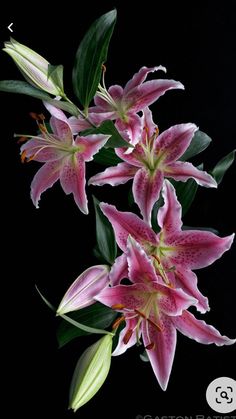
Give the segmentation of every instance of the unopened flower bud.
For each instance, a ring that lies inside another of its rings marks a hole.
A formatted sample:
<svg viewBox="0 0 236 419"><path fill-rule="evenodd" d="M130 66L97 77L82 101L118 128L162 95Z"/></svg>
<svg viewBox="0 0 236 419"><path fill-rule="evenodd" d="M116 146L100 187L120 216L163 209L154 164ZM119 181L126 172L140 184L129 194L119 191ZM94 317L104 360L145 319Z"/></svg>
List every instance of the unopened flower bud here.
<svg viewBox="0 0 236 419"><path fill-rule="evenodd" d="M111 362L112 340L112 334L107 334L84 351L78 362L75 369L71 384L70 393L70 400L69 407L76 411L87 402L96 394L103 384L109 372Z"/></svg>

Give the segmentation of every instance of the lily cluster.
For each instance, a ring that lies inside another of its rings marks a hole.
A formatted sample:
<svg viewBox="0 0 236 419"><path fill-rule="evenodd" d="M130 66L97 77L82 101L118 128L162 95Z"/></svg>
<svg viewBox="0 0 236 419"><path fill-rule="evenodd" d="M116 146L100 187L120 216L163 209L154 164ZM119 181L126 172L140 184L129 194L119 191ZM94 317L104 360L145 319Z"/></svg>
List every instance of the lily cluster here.
<svg viewBox="0 0 236 419"><path fill-rule="evenodd" d="M104 243L106 222L120 250L119 257L107 258L109 265L102 264L89 267L74 281L64 296L57 310L57 314L77 327L92 333L101 333L105 336L88 348L80 358L75 371L71 387L70 406L75 411L88 401L102 385L109 371L111 357L120 355L133 345L143 345L156 377L162 389L166 390L170 376L175 352L177 331L202 344L231 345L236 341L220 334L214 327L197 318L192 312L192 307L204 315L209 309L208 299L199 291L196 270L209 266L223 255L232 245L234 234L222 238L210 231L184 228L182 221L182 207L174 186L180 182L194 181L199 185L211 188L217 188L216 178L185 160L186 154L199 131L194 123L181 123L161 132L154 121L150 106L169 90L185 88L181 83L170 78L146 80L148 75L157 71L167 72L165 67L142 67L124 87L117 85L106 88L105 81L104 52L107 48L115 20L115 15L113 10L96 21L82 42L77 54L77 63L73 74L77 96L84 107L83 112L69 100L64 91L62 66L55 67L34 51L12 39L5 44L5 50L14 60L29 83L11 85L6 81L0 83L0 90L29 94L42 99L45 107L51 116L47 125L43 115L32 114L38 125L38 134L22 136L21 156L22 162L33 160L43 164L36 174L31 185L31 198L37 208L42 193L51 188L58 179L65 194L72 194L81 213L88 214L88 203L86 191L86 164L96 158L98 152L107 157L107 151L111 146L113 161L118 162L88 179L88 185L120 185L132 180L132 194L141 216L133 212L123 212L108 203L98 203L98 213L104 224L104 230L99 230ZM103 330L76 322L66 314L98 304L109 307L112 313L111 330ZM85 86L77 79L78 69ZM113 343L114 335L118 336L117 344ZM94 71L86 72L89 64ZM88 78L94 72L94 80ZM93 98L94 104L89 106Z"/></svg>

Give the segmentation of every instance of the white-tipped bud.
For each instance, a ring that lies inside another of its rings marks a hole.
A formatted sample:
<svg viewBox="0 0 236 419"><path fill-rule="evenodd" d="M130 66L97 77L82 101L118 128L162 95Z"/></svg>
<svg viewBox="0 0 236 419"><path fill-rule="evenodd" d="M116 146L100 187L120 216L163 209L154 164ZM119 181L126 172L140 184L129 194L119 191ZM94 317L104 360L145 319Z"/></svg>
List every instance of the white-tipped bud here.
<svg viewBox="0 0 236 419"><path fill-rule="evenodd" d="M34 51L22 44L18 42L11 38L9 42L5 42L3 50L10 55L22 73L25 78L28 82L36 87L56 96L61 96L63 92L62 91L62 86L59 86L53 79L53 77L48 76L49 65L50 65L48 61Z"/></svg>

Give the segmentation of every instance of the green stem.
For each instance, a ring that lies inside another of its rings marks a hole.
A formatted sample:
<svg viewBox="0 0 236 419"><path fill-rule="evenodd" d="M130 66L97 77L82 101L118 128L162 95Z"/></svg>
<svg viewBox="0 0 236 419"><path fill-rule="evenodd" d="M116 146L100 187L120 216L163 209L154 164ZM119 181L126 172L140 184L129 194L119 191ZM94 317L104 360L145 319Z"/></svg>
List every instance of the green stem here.
<svg viewBox="0 0 236 419"><path fill-rule="evenodd" d="M94 125L91 121L88 116L87 117L83 111L82 111L75 105L74 104L66 95L64 92L63 99L64 99L71 104L75 106L77 110L79 115L83 117L83 119L84 119L92 126L90 127L97 128L96 125Z"/></svg>

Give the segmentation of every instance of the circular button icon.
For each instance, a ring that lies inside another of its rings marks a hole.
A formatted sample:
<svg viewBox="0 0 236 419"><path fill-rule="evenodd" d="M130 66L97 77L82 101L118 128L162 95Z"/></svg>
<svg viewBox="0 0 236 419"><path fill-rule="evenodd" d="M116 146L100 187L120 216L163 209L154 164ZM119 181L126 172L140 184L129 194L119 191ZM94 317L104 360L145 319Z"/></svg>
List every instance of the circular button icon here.
<svg viewBox="0 0 236 419"><path fill-rule="evenodd" d="M219 377L211 382L208 387L206 391L206 398L209 406L215 411L221 413L230 413L236 409L236 382L234 379L227 377Z"/></svg>

